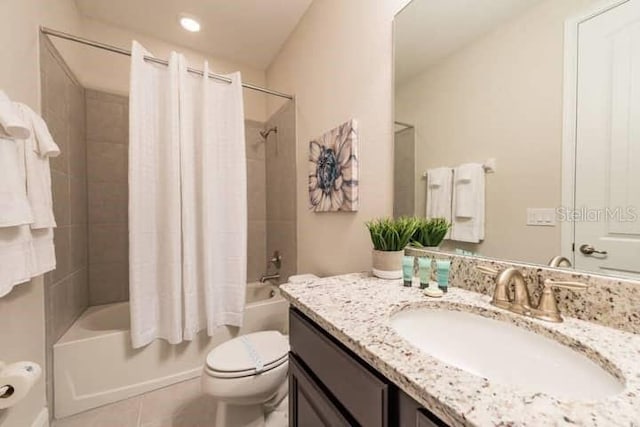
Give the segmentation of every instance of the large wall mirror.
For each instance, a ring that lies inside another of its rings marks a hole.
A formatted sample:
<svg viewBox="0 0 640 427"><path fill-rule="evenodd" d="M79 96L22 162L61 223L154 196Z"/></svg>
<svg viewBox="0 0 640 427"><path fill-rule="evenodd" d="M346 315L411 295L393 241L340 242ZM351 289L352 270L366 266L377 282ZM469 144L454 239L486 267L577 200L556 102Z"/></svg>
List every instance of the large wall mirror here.
<svg viewBox="0 0 640 427"><path fill-rule="evenodd" d="M454 228L440 246L440 250L547 265L555 256L560 265L605 274L640 278L640 0L613 1L573 0L412 0L395 18L395 141L394 216L444 216L447 211Z"/></svg>

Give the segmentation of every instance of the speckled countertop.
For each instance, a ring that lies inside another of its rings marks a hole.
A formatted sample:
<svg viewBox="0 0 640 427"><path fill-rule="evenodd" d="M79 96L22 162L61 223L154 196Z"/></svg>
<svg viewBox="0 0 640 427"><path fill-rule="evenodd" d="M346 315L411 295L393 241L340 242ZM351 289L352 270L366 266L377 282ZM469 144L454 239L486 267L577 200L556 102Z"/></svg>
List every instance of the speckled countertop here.
<svg viewBox="0 0 640 427"><path fill-rule="evenodd" d="M377 279L367 274L348 274L296 284L281 285L282 294L297 308L408 394L452 426L640 426L640 336L576 319L566 318L564 323L554 324L518 316L491 306L487 296L453 287L442 299L425 298L420 289L403 287L400 280L390 281ZM590 358L624 383L626 387L622 393L597 401L567 401L544 394L525 391L480 377L449 365L421 351L399 336L389 325L389 316L401 309L426 306L473 312L483 316L510 322L563 343Z"/></svg>

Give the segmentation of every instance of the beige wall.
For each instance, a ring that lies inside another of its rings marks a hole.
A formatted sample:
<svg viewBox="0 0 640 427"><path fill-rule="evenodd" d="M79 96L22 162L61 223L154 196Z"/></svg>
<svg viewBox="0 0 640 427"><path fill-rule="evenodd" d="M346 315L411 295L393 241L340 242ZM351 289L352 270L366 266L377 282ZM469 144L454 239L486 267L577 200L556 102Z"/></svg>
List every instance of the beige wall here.
<svg viewBox="0 0 640 427"><path fill-rule="evenodd" d="M0 14L3 18L3 23L0 27L0 53L3 65L0 69L0 87L15 101L24 102L39 111L39 89L38 26L43 25L55 27L68 32L78 31L79 25L79 18L73 0L61 0L57 1L43 0L1 0L0 5Z"/></svg>
<svg viewBox="0 0 640 427"><path fill-rule="evenodd" d="M0 315L3 321L0 331L0 359L8 363L26 360L36 361L45 370L45 352L44 289L42 275L29 283L17 286L6 296L0 299ZM45 377L44 373L38 383L21 403L12 408L0 412L0 426L5 427L27 427L31 425L38 415L46 405L45 388Z"/></svg>
<svg viewBox="0 0 640 427"><path fill-rule="evenodd" d="M368 0L315 0L276 58L267 70L268 87L295 94L297 111L297 171L296 175L298 271L328 274L370 269L372 247L364 225L365 221L374 217L392 214L393 140L392 117L392 20L394 14L406 0L388 0L372 2ZM308 210L307 178L308 142L313 138L351 118L358 119L360 132L360 208L358 213L313 213ZM274 111L282 104L270 99L269 110Z"/></svg>
<svg viewBox="0 0 640 427"><path fill-rule="evenodd" d="M190 66L201 70L204 61L208 59L210 69L218 73L225 73L238 71L242 73L243 80L264 87L266 78L264 70L238 63L211 57L204 53L195 51L186 47L178 46L144 35L89 19L81 19L80 28L76 33L87 38L131 50L131 40L136 40L155 56L164 59L168 58L170 52L174 50L181 52L185 55ZM55 44L61 51L66 60L81 82L86 88L115 93L128 96L130 63L130 59L125 56L89 47L81 47L79 53L76 45L71 42L52 38ZM245 113L246 118L259 121L266 121L266 96L258 92L244 89ZM69 51L70 47L75 50Z"/></svg>
<svg viewBox="0 0 640 427"><path fill-rule="evenodd" d="M396 90L396 119L417 126L416 213L423 214L425 209L425 181L419 178L428 167L453 166L466 162L480 162L492 157L497 159L497 173L486 176L486 240L478 245L465 245L452 242L453 246L477 251L484 255L542 263L560 253L560 227L526 227L526 208L555 208L561 205L561 169L563 47L564 20L588 4L591 0L547 0L448 58Z"/></svg>
<svg viewBox="0 0 640 427"><path fill-rule="evenodd" d="M39 83L38 26L42 24L56 27L68 31L76 31L78 26L78 18L73 0L2 0L0 4L0 14L3 18L3 22L0 26L0 56L3 64L0 68L0 89L4 90L12 99L26 103L39 112L40 108ZM0 332L0 359L8 362L22 360L33 360L45 367L44 287L42 278L38 278L30 283L18 286L7 296L0 300L0 318L4 319ZM0 424L4 427L23 427L31 425L45 404L45 382L43 378L22 403L11 409L0 414Z"/></svg>

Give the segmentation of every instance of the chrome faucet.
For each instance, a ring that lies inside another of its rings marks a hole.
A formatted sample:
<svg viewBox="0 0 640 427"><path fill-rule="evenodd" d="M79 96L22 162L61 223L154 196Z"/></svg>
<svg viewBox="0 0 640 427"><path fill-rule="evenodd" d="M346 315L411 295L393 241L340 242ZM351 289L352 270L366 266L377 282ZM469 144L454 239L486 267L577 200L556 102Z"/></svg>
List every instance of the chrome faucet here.
<svg viewBox="0 0 640 427"><path fill-rule="evenodd" d="M262 276L259 281L261 282L259 283L265 283L268 281L274 280L278 280L280 279L280 275L279 273L275 273L273 274L267 274Z"/></svg>
<svg viewBox="0 0 640 427"><path fill-rule="evenodd" d="M268 261L267 264L267 273L260 278L260 283L264 283L273 280L278 281L280 278L280 270L282 266L282 257L277 249ZM276 272L270 275L269 273L270 266L275 266Z"/></svg>
<svg viewBox="0 0 640 427"><path fill-rule="evenodd" d="M512 267L499 272L493 268L482 266L477 266L476 269L484 274L495 278L496 285L491 303L494 306L522 315L552 322L558 323L563 321L558 308L553 290L555 288L560 288L574 290L582 290L587 288L586 284L568 281L555 281L551 279L545 279L542 292L537 308L533 306L530 300L530 294L523 275L518 269ZM510 295L510 287L513 283L514 289L513 300Z"/></svg>

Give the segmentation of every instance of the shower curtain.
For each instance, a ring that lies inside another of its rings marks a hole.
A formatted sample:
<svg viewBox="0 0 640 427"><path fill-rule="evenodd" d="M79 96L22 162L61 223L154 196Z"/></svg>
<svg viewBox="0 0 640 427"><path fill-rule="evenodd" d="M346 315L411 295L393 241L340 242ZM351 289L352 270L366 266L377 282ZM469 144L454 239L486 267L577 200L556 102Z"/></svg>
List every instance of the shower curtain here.
<svg viewBox="0 0 640 427"><path fill-rule="evenodd" d="M145 61L143 56L152 56L134 41L132 52L130 104L129 199L130 283L131 333L134 348L142 347L158 337L174 343L193 339L198 332L206 328L210 336L221 325L241 326L246 289L247 211L245 144L241 78L239 73L230 74L231 84L207 78L208 64L204 64L204 77L189 73L184 56L176 53L170 54L168 67Z"/></svg>

